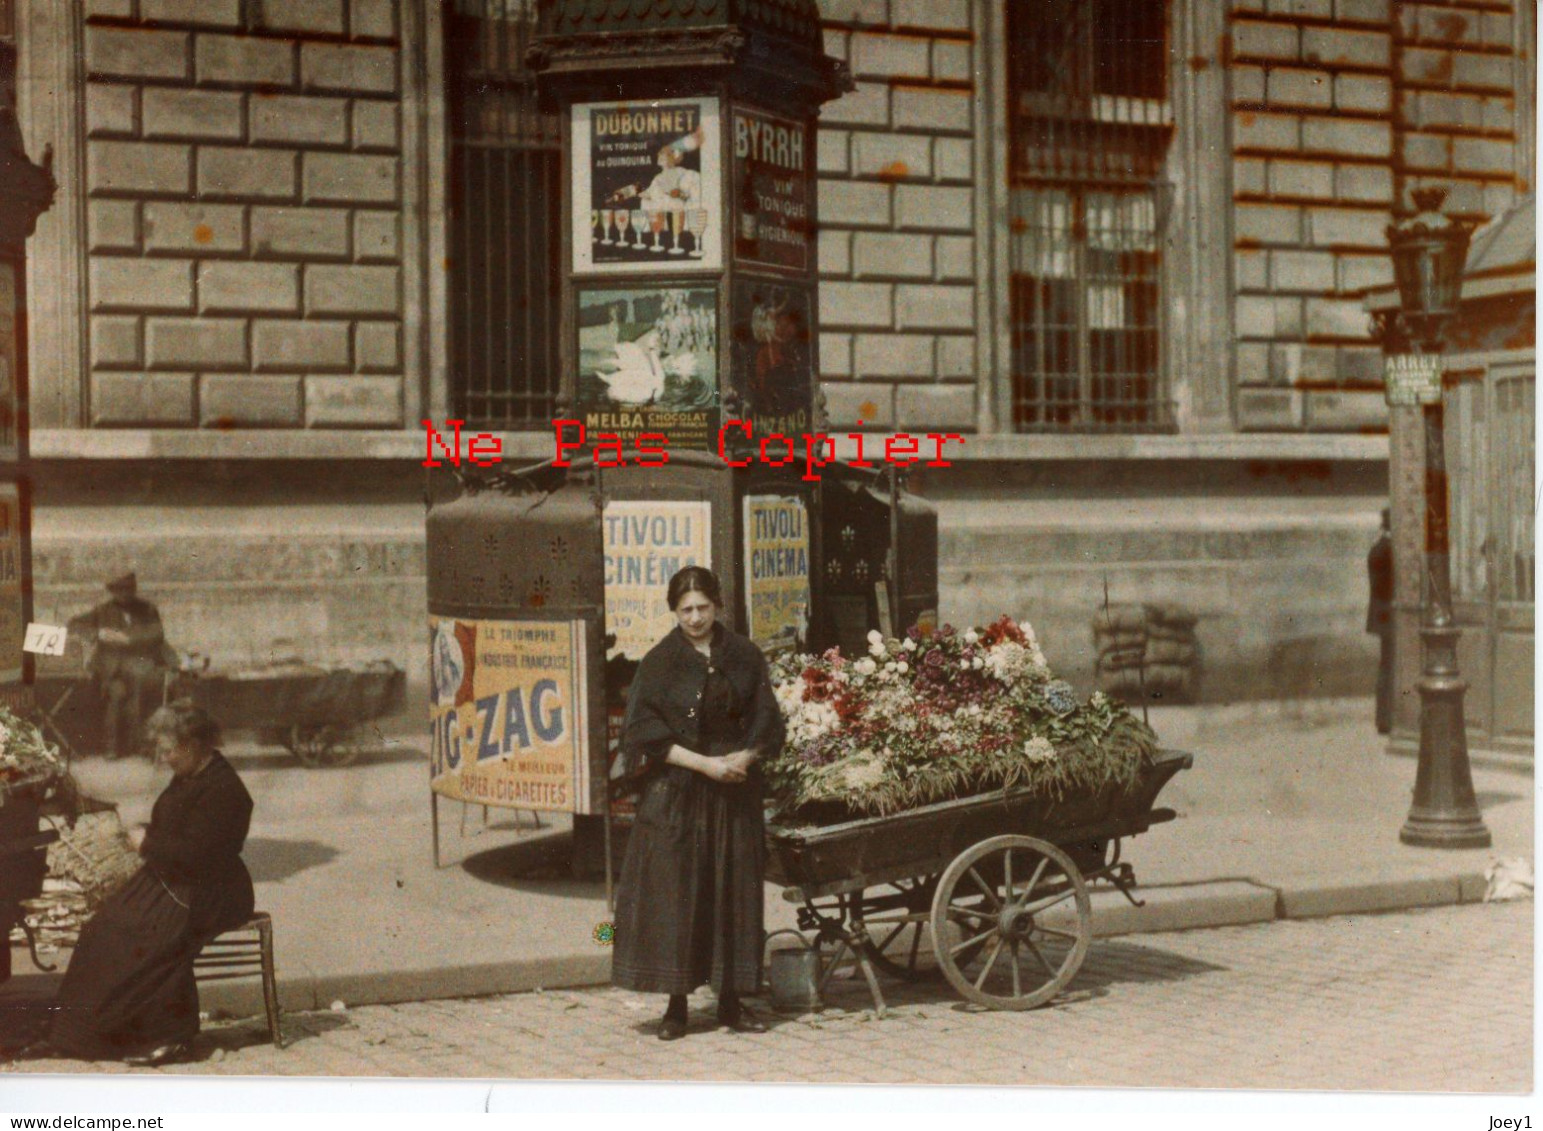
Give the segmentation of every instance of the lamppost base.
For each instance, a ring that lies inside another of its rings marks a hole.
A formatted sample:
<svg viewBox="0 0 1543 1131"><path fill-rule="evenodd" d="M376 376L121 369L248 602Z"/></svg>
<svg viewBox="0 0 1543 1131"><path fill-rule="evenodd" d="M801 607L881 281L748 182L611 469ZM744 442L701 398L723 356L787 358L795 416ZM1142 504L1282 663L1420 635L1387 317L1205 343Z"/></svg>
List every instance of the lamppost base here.
<svg viewBox="0 0 1543 1131"><path fill-rule="evenodd" d="M1399 838L1401 842L1412 846L1450 849L1491 847L1493 838L1476 810L1473 814L1437 818L1411 814L1400 831Z"/></svg>

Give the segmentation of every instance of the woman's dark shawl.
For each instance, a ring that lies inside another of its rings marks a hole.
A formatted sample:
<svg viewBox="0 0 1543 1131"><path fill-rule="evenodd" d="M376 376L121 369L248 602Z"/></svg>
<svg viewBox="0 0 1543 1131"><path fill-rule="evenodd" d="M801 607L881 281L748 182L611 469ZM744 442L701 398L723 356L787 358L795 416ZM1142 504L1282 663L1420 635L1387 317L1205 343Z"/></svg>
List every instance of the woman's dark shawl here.
<svg viewBox="0 0 1543 1131"><path fill-rule="evenodd" d="M630 689L621 742L618 792L629 793L663 763L671 746L677 744L699 753L699 709L709 663L677 627L644 656ZM785 727L770 682L769 666L759 648L746 638L715 624L712 637L710 663L721 670L730 683L744 746L767 758L781 751Z"/></svg>

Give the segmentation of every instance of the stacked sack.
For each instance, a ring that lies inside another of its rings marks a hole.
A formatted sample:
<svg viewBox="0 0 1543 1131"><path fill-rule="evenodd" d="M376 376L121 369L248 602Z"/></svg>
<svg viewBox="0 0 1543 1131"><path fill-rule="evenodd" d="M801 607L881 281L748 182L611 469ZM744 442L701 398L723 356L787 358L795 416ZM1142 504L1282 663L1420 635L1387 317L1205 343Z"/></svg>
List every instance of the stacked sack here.
<svg viewBox="0 0 1543 1131"><path fill-rule="evenodd" d="M1197 615L1180 605L1155 603L1111 605L1098 612L1093 624L1096 659L1095 675L1098 688L1107 694L1131 702L1146 701L1193 704L1198 698L1200 651L1196 634Z"/></svg>
<svg viewBox="0 0 1543 1131"><path fill-rule="evenodd" d="M1147 640L1144 676L1148 697L1186 704L1197 702L1198 697L1200 666L1200 652L1196 632L1197 616L1185 607L1173 604L1149 604L1144 607L1146 615Z"/></svg>
<svg viewBox="0 0 1543 1131"><path fill-rule="evenodd" d="M1095 618L1093 627L1096 656L1095 676L1098 688L1107 694L1131 702L1141 701L1143 690L1145 656L1148 638L1145 609L1140 604L1107 605Z"/></svg>

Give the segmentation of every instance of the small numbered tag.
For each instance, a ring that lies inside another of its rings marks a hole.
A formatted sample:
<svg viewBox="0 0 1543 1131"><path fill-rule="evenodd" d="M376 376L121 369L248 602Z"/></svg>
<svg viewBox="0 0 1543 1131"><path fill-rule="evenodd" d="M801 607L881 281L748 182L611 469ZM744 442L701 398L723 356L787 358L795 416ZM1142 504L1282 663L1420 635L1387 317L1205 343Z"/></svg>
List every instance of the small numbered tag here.
<svg viewBox="0 0 1543 1131"><path fill-rule="evenodd" d="M29 623L24 638L23 651L58 656L64 655L66 650L67 630L62 627L36 623Z"/></svg>

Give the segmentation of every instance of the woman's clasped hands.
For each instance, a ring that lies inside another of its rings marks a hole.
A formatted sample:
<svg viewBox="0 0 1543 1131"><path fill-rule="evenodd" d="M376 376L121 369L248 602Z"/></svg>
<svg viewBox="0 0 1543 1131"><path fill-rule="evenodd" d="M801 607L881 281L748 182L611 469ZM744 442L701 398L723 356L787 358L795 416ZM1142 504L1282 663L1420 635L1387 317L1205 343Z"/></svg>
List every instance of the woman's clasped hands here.
<svg viewBox="0 0 1543 1131"><path fill-rule="evenodd" d="M750 768L756 760L755 752L747 749L742 749L720 757L705 758L700 770L712 780L723 783L741 783L747 780Z"/></svg>

